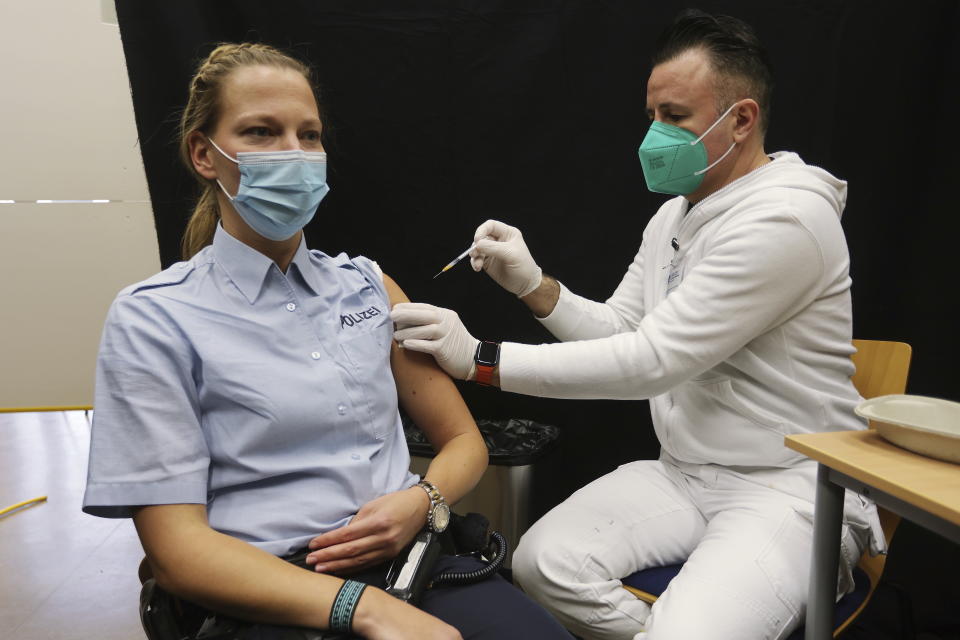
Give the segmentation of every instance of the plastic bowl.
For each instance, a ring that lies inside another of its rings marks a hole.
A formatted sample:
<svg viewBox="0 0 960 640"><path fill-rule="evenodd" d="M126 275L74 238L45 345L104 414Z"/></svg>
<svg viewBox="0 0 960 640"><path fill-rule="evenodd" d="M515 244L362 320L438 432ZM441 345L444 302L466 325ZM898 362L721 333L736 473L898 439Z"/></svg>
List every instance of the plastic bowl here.
<svg viewBox="0 0 960 640"><path fill-rule="evenodd" d="M942 399L915 395L886 395L867 400L858 405L855 410L857 414L870 420L877 432L885 439L896 445L922 455L954 463L960 463L960 403Z"/></svg>

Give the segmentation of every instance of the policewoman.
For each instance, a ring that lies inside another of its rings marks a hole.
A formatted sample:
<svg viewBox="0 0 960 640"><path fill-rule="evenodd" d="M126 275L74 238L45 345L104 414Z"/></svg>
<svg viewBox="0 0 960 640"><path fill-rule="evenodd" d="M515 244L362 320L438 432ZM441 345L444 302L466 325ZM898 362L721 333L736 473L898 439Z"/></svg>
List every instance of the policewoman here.
<svg viewBox="0 0 960 640"><path fill-rule="evenodd" d="M83 509L94 516L133 518L154 579L162 589L190 603L240 621L237 638L287 638L304 629L330 629L375 639L569 637L548 614L499 577L466 587L429 589L418 609L350 576L376 574L424 528L443 529L442 513L476 484L488 463L485 445L453 384L428 357L394 348L389 308L407 297L370 259L308 250L301 232L328 191L321 112L308 67L268 46L253 44L219 45L197 68L181 123L181 155L203 189L184 238L185 261L120 292L108 313L99 354L88 482ZM411 473L397 406L401 405L423 430L438 452L423 481ZM472 559L442 558L437 568L475 569ZM282 558L300 555L300 567Z"/></svg>

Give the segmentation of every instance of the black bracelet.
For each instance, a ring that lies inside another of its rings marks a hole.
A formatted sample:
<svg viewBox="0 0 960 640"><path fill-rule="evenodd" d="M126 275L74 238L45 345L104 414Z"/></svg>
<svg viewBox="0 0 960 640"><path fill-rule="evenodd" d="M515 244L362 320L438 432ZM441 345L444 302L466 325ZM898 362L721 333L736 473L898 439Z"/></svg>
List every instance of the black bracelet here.
<svg viewBox="0 0 960 640"><path fill-rule="evenodd" d="M330 610L329 628L334 631L350 633L352 629L352 624L357 604L367 584L352 580L345 580L341 586Z"/></svg>

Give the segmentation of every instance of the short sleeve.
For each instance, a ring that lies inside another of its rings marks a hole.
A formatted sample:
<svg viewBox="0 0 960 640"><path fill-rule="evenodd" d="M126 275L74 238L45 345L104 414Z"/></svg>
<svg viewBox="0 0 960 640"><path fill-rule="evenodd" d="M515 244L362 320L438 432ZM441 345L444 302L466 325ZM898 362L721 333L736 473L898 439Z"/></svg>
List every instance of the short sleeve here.
<svg viewBox="0 0 960 640"><path fill-rule="evenodd" d="M83 509L86 513L103 517L130 517L134 506L158 504L207 503L209 452L201 427L195 375L198 365L192 348L165 306L164 299L149 292L120 295L112 305L106 321L98 357L88 477Z"/></svg>

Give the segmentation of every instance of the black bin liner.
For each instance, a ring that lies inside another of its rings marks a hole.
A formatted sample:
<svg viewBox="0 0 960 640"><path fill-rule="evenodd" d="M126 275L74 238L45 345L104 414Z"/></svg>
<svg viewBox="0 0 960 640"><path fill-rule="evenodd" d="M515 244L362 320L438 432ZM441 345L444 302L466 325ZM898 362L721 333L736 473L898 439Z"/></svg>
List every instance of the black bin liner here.
<svg viewBox="0 0 960 640"><path fill-rule="evenodd" d="M542 424L526 419L513 418L503 420L477 419L477 425L488 448L490 464L506 466L518 466L531 464L553 445L558 436L558 430L556 426ZM408 420L404 418L403 425L410 454L414 456L433 457L435 452L422 431Z"/></svg>

